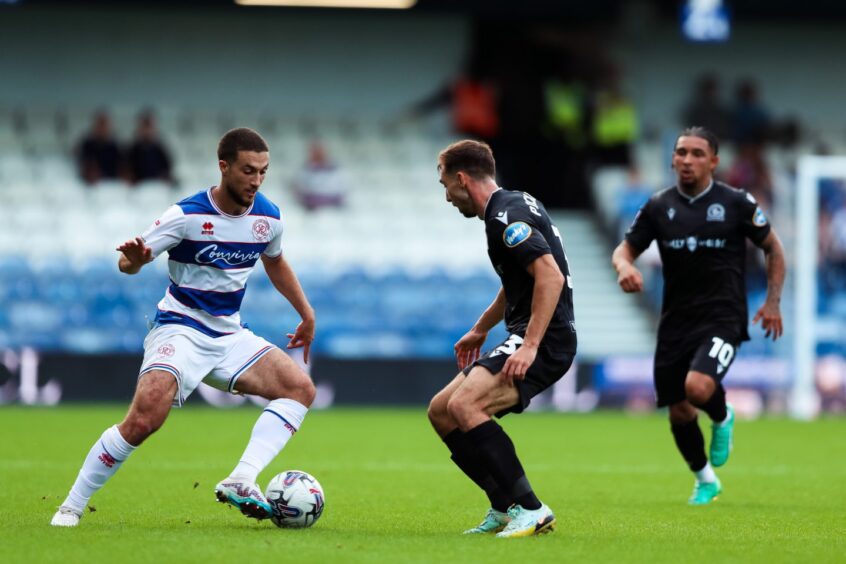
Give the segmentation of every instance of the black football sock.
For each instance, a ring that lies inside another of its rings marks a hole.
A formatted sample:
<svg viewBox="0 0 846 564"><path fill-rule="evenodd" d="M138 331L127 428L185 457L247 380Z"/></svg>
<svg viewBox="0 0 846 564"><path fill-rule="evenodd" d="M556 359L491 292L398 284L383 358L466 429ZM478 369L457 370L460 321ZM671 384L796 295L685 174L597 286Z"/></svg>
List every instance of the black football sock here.
<svg viewBox="0 0 846 564"><path fill-rule="evenodd" d="M451 453L451 459L471 480L485 492L493 509L504 513L512 503L511 497L501 489L487 468L485 463L475 447L470 443L465 434L459 429L455 429L442 438Z"/></svg>
<svg viewBox="0 0 846 564"><path fill-rule="evenodd" d="M718 423L725 421L727 415L726 398L725 391L722 385L718 383L716 388L711 397L704 404L693 404L695 405L707 413L711 420Z"/></svg>
<svg viewBox="0 0 846 564"><path fill-rule="evenodd" d="M480 456L499 486L503 491L510 492L510 497L517 503L527 509L539 509L542 505L535 495L526 477L511 440L499 425L492 419L473 428L466 433L467 440L476 447Z"/></svg>
<svg viewBox="0 0 846 564"><path fill-rule="evenodd" d="M678 424L671 424L671 429L678 449L692 471L696 472L704 468L707 463L707 459L704 446L704 438L700 429L696 417L688 423Z"/></svg>

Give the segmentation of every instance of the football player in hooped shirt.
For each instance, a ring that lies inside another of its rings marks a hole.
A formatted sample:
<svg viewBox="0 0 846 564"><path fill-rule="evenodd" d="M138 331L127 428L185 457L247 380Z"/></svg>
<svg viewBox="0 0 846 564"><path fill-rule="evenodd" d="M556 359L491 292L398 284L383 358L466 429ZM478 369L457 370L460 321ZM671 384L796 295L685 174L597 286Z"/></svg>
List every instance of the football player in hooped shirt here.
<svg viewBox="0 0 846 564"><path fill-rule="evenodd" d="M268 146L259 134L243 127L226 133L220 140L218 151L221 184L198 193L172 206L143 234L120 245L119 270L132 275L167 250L171 283L158 305L155 324L143 343L145 351L134 398L123 422L106 430L89 451L70 493L53 518L52 526L76 527L91 496L102 487L128 457L143 441L163 424L172 406L180 406L201 382L231 393L253 394L271 400L257 420L243 455L231 474L214 488L217 500L236 506L248 517L262 519L270 517L273 510L256 483L257 475L269 464L299 428L316 393L309 376L281 350L241 325L239 310L248 276L259 259L275 288L291 303L303 320L289 336L288 348L303 347L306 363L315 328L315 315L294 273L282 255L280 209L258 192L269 166Z"/></svg>
<svg viewBox="0 0 846 564"><path fill-rule="evenodd" d="M734 411L726 401L722 382L742 341L749 340L745 271L747 238L764 251L768 285L766 300L754 316L753 323L760 321L767 337L778 339L783 333L783 324L779 305L785 273L784 252L779 239L753 197L748 193L714 180L713 173L718 163L718 141L712 133L700 126L683 130L676 142L672 161L677 177L677 185L656 193L640 210L624 239L613 253L612 262L617 271L619 284L625 292L640 292L643 287L643 279L633 262L653 241L657 242L663 265L664 295L655 356L654 379L658 406L668 406L672 432L678 449L697 479L689 502L692 506L708 504L721 493L722 487L713 469L726 463L733 444ZM708 458L705 452L704 439L697 420L697 408L707 413L712 422L712 434Z"/></svg>
<svg viewBox="0 0 846 564"><path fill-rule="evenodd" d="M525 474L509 437L491 417L523 412L534 396L551 386L567 372L575 356L576 342L570 274L562 240L543 206L529 194L501 189L496 185L494 157L488 145L475 141L461 141L447 147L439 156L440 181L446 192L446 199L467 218L477 217L485 221L489 257L502 282L498 295L472 328L454 347L460 373L432 399L428 413L431 423L450 451L453 462L487 494L491 506L482 522L465 533L472 534L494 533L503 538L523 537L551 531L556 519L549 507L537 498ZM503 319L510 335L481 357L480 352L489 331Z"/></svg>

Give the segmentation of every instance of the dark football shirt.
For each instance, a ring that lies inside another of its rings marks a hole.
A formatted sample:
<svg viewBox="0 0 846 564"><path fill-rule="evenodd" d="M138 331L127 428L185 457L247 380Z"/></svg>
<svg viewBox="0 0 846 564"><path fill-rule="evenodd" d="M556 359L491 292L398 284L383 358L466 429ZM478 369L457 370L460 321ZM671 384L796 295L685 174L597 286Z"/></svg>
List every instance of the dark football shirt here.
<svg viewBox="0 0 846 564"><path fill-rule="evenodd" d="M565 279L565 283L543 340L544 344L557 350L576 352L576 336L574 320L572 282L563 242L559 231L551 222L548 214L543 205L530 195L523 192L500 189L492 194L485 210L485 222L489 256L494 267L501 280L506 299L505 324L509 332L524 335L531 315L534 281L526 269L535 259L547 254L552 255Z"/></svg>
<svg viewBox="0 0 846 564"><path fill-rule="evenodd" d="M688 198L675 186L654 194L638 213L625 237L626 241L640 253L656 239L663 264L664 294L658 338L664 340L681 340L691 336L696 337L717 328L736 332L740 340L748 340L748 314L745 282L746 238L759 246L770 232L769 222L753 197L747 192L716 181L696 198Z"/></svg>

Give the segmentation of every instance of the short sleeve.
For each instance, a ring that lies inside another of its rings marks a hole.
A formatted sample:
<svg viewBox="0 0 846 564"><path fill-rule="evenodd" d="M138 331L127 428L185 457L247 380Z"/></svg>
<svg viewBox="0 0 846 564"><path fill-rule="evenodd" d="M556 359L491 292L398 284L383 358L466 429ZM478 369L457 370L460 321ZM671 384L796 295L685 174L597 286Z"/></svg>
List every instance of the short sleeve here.
<svg viewBox="0 0 846 564"><path fill-rule="evenodd" d="M548 243L531 217L517 220L505 225L495 218L490 221L489 225L499 233L506 253L524 267L527 267L538 258L552 252Z"/></svg>
<svg viewBox="0 0 846 564"><path fill-rule="evenodd" d="M169 208L146 230L141 235L147 246L152 249L152 254L154 258L158 256L162 253L174 247L181 242L184 237L186 218L181 208L177 205L174 205Z"/></svg>
<svg viewBox="0 0 846 564"><path fill-rule="evenodd" d="M631 225L625 235L625 240L638 251L641 252L648 248L651 243L656 237L656 230L652 216L653 200L649 199L640 209L637 213Z"/></svg>
<svg viewBox="0 0 846 564"><path fill-rule="evenodd" d="M276 223L273 236L269 241L267 246L263 252L264 255L270 258L276 258L282 254L282 225L281 220Z"/></svg>
<svg viewBox="0 0 846 564"><path fill-rule="evenodd" d="M741 225L744 235L759 247L772 229L767 217L753 196L747 192L743 192L744 196L740 204L740 217Z"/></svg>

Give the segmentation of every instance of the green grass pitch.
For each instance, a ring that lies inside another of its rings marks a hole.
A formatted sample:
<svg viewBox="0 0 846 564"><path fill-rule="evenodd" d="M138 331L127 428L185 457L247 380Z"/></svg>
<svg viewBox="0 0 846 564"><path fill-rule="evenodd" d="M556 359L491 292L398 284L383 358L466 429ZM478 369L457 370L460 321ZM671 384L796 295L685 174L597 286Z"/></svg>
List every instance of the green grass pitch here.
<svg viewBox="0 0 846 564"><path fill-rule="evenodd" d="M310 530L279 530L269 522L255 522L214 501L213 486L235 466L259 409L219 409L191 406L173 412L163 429L145 444L92 500L92 507L77 529L54 529L47 524L73 480L88 448L105 428L122 418L124 406L76 406L56 408L0 407L0 474L4 478L0 530L0 559L4 562L257 562L605 562L846 562L846 419L824 419L810 424L770 418L738 424L735 450L727 466L719 471L725 491L715 504L698 509L685 506L693 481L675 450L665 417L601 413L581 415L534 413L504 418L503 425L514 439L534 488L556 513L559 525L553 535L515 540L462 536L461 531L476 524L487 510L484 497L449 461L446 449L429 428L424 409L396 410L337 409L310 413L301 431L259 479L262 486L276 473L293 467L313 473L324 486L327 504L322 519Z"/></svg>

